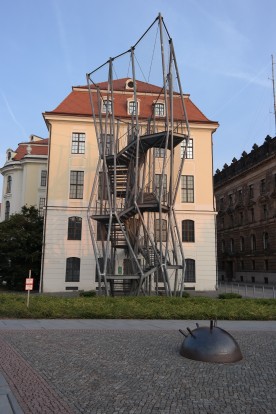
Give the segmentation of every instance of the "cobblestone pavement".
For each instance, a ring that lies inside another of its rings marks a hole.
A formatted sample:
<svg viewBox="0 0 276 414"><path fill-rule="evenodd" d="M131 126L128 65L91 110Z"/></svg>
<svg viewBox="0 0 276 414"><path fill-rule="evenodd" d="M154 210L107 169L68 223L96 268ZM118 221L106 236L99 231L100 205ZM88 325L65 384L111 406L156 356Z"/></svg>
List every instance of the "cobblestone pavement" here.
<svg viewBox="0 0 276 414"><path fill-rule="evenodd" d="M236 364L213 364L189 360L180 356L179 351L183 337L178 331L161 331L53 330L32 330L18 331L1 331L1 341L0 368L14 393L25 414L62 413L125 414L177 414L181 413L194 414L262 414L276 414L276 332L231 332L240 345L244 359Z"/></svg>

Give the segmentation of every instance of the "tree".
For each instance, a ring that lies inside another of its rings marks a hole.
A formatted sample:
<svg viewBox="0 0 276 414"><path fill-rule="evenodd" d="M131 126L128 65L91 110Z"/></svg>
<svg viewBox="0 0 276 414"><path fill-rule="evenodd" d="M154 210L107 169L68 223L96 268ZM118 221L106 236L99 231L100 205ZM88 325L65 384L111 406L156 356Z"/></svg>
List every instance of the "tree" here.
<svg viewBox="0 0 276 414"><path fill-rule="evenodd" d="M20 214L11 215L9 219L0 223L0 275L2 280L6 281L7 287L13 289L20 290L24 290L25 279L28 275L30 268L32 271L32 277L34 277L34 288L37 289L39 285L42 246L43 228L43 218L39 215L39 211L34 206L28 207L24 206Z"/></svg>

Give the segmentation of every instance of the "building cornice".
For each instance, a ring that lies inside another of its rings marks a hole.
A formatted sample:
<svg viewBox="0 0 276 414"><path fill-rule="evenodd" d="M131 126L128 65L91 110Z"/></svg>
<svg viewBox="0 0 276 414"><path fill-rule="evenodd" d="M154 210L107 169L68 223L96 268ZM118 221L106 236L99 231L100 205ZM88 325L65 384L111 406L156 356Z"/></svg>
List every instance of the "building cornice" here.
<svg viewBox="0 0 276 414"><path fill-rule="evenodd" d="M238 178L240 179L245 176L249 173L276 158L276 137L272 138L271 139L268 135L264 143L264 144L259 147L252 146L254 149L248 154L243 155L239 160L235 160L230 166L225 166L227 167L215 174L214 179L214 186L216 191L218 190L226 184L230 183Z"/></svg>
<svg viewBox="0 0 276 414"><path fill-rule="evenodd" d="M43 115L45 122L57 121L61 121L68 122L69 119L72 122L80 123L84 121L88 123L95 124L91 115L68 114L62 113L45 112L41 115ZM215 132L219 125L217 122L208 121L189 121L189 125L193 128L206 129ZM140 117L140 120L145 123L148 122L148 118L144 118ZM126 120L131 119L131 116L127 117L119 119ZM160 123L164 122L162 117L162 120L156 122L156 123L161 122ZM175 120L176 124L179 120Z"/></svg>
<svg viewBox="0 0 276 414"><path fill-rule="evenodd" d="M47 161L48 157L43 155L28 155L23 158L19 161L15 161L9 162L6 164L1 168L0 169L0 173L3 175L7 173L7 172L11 172L17 170L21 170L23 169L23 165L32 163L39 164L43 162L43 163L47 164Z"/></svg>
<svg viewBox="0 0 276 414"><path fill-rule="evenodd" d="M1 174L4 175L4 173L11 171L18 170L22 170L23 167L22 166L20 161L12 161L14 162L9 162L6 164L1 168L0 169Z"/></svg>

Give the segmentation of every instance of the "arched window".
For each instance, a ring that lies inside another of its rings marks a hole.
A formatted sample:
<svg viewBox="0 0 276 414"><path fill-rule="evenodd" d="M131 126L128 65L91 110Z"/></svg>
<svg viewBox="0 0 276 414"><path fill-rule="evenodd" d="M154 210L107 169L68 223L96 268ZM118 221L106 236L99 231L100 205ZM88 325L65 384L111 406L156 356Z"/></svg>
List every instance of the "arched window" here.
<svg viewBox="0 0 276 414"><path fill-rule="evenodd" d="M66 273L65 282L79 282L80 278L80 258L76 257L70 257L66 259Z"/></svg>
<svg viewBox="0 0 276 414"><path fill-rule="evenodd" d="M263 246L264 250L267 250L268 248L269 242L268 244L269 237L267 232L264 232L263 235Z"/></svg>
<svg viewBox="0 0 276 414"><path fill-rule="evenodd" d="M244 238L242 235L240 238L240 251L243 252L244 251L245 241L244 243Z"/></svg>
<svg viewBox="0 0 276 414"><path fill-rule="evenodd" d="M183 220L182 223L182 242L195 242L195 232L194 221L192 220Z"/></svg>
<svg viewBox="0 0 276 414"><path fill-rule="evenodd" d="M12 183L12 178L9 174L9 176L7 176L7 180L6 193L11 193Z"/></svg>
<svg viewBox="0 0 276 414"><path fill-rule="evenodd" d="M251 248L252 251L255 251L256 249L256 238L255 234L252 234L250 238Z"/></svg>
<svg viewBox="0 0 276 414"><path fill-rule="evenodd" d="M191 259L186 259L185 262L186 267L185 268L185 282L188 282L195 283L196 279L195 270L195 260Z"/></svg>
<svg viewBox="0 0 276 414"><path fill-rule="evenodd" d="M10 216L10 202L8 201L6 201L5 206L5 220L8 220Z"/></svg>
<svg viewBox="0 0 276 414"><path fill-rule="evenodd" d="M81 240L82 230L82 218L80 217L74 216L68 218L68 240Z"/></svg>

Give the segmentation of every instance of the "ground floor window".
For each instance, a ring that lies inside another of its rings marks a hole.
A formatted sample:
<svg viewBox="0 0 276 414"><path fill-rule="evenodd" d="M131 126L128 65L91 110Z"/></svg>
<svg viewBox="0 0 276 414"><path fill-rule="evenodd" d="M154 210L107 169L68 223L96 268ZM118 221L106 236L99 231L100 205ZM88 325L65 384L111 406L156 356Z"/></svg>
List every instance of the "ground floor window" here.
<svg viewBox="0 0 276 414"><path fill-rule="evenodd" d="M8 201L6 201L5 206L5 220L8 220L10 216L10 202Z"/></svg>
<svg viewBox="0 0 276 414"><path fill-rule="evenodd" d="M66 259L66 274L65 281L68 282L79 282L80 278L80 258L76 257L70 257Z"/></svg>
<svg viewBox="0 0 276 414"><path fill-rule="evenodd" d="M185 273L185 282L194 282L196 281L195 270L195 260L191 259L186 259L185 262L186 266Z"/></svg>
<svg viewBox="0 0 276 414"><path fill-rule="evenodd" d="M44 215L44 210L46 199L44 198L40 198L39 201L39 215L42 216Z"/></svg>

